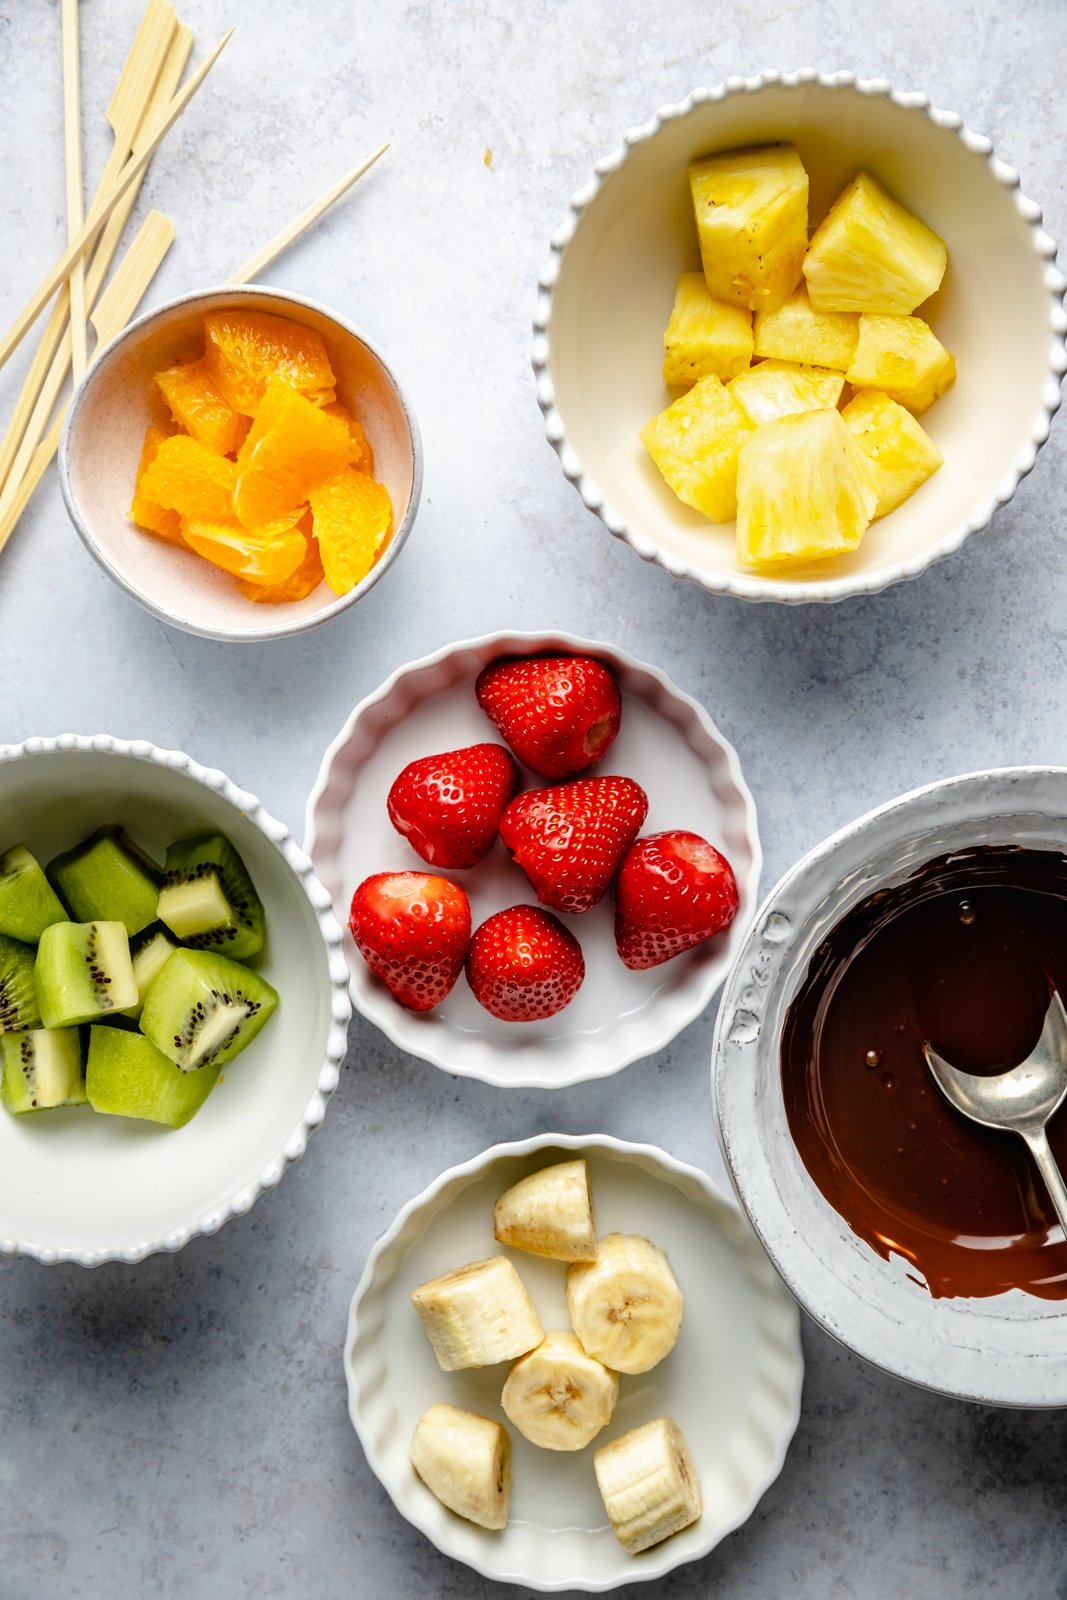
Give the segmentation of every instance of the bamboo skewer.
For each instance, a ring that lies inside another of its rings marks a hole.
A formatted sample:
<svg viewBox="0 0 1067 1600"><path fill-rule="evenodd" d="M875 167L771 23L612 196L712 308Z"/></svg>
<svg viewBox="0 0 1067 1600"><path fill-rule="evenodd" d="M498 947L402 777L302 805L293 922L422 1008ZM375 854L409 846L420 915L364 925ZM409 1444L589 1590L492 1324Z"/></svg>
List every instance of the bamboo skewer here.
<svg viewBox="0 0 1067 1600"><path fill-rule="evenodd" d="M386 142L369 158L342 178L309 206L227 280L231 284L240 285L254 280L270 263L323 215L362 176L373 166L389 147Z"/></svg>
<svg viewBox="0 0 1067 1600"><path fill-rule="evenodd" d="M147 166L156 149L199 88L232 34L232 28L218 42L207 58L173 99L167 112L158 123L140 154L129 157L109 197L92 208L82 227L41 283L0 343L0 367L5 363L70 270L71 266L100 233L109 215Z"/></svg>
<svg viewBox="0 0 1067 1600"><path fill-rule="evenodd" d="M68 237L74 236L84 220L81 147L78 16L78 0L62 0L62 36L66 194ZM87 361L86 327L85 263L80 257L72 269L68 282L72 341L72 362L75 381L81 376Z"/></svg>

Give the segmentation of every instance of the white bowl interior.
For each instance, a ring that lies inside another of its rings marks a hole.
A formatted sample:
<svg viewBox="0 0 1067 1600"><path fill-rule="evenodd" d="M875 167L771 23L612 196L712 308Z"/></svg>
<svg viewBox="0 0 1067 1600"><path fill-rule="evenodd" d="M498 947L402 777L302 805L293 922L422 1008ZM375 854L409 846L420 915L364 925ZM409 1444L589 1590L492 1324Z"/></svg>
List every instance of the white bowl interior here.
<svg viewBox="0 0 1067 1600"><path fill-rule="evenodd" d="M1018 845L1036 849L1067 850L1067 770L1018 770L953 780L893 803L832 838L802 861L772 892L758 914L724 995L717 1032L714 1077L722 1147L740 1198L783 1278L810 1314L839 1339L873 1362L908 1380L967 1398L1012 1405L1067 1405L1067 1374L1062 1357L1067 1327L1067 1306L1015 1290L987 1299L935 1299L916 1281L912 1264L895 1254L887 1263L851 1231L810 1178L791 1138L782 1097L780 1049L783 1020L821 941L849 910L879 887L897 884L930 859L976 844Z"/></svg>
<svg viewBox="0 0 1067 1600"><path fill-rule="evenodd" d="M500 737L477 704L473 684L482 665L501 656L557 648L569 653L586 650L608 661L620 683L623 700L621 731L599 770L631 776L646 788L651 806L643 833L676 826L702 834L726 854L737 877L741 904L732 928L702 946L648 972L629 972L615 952L610 893L592 912L562 919L582 944L587 976L575 1000L554 1018L527 1024L504 1023L480 1007L462 976L447 999L430 1013L414 1014L399 1006L371 973L346 933L355 1005L403 1048L451 1071L503 1085L561 1085L612 1072L663 1045L704 1008L722 980L756 901L760 861L754 808L733 753L692 701L657 676L606 647L560 636L506 636L456 649L405 670L359 710L354 723L328 755L310 809L309 853L344 925L353 891L366 875L426 865L392 827L385 808L389 787L406 764L418 757ZM499 909L536 900L528 881L498 840L485 862L470 871L451 874L470 895L474 927ZM525 772L524 788L545 782Z"/></svg>
<svg viewBox="0 0 1067 1600"><path fill-rule="evenodd" d="M584 210L562 260L551 309L549 371L568 446L611 510L636 534L642 553L656 552L713 584L800 599L807 584L833 585L832 598L917 571L969 522L984 523L990 498L1011 489L1016 468L1033 463L1034 431L1050 388L1050 303L1043 262L1011 190L996 179L986 159L919 109L907 109L878 94L810 83L772 85L700 103L634 147ZM668 488L638 438L639 429L676 397L661 381L662 339L679 273L701 266L685 169L695 156L773 140L795 142L810 176L812 227L855 172L865 167L947 241L950 265L940 292L920 309L959 364L957 383L921 420L945 457L944 466L905 504L870 528L857 552L828 563L812 563L766 580L743 572L734 561L734 523L717 526L683 504Z"/></svg>
<svg viewBox="0 0 1067 1600"><path fill-rule="evenodd" d="M370 588L398 552L416 489L417 463L411 423L395 379L370 346L325 311L276 291L234 288L194 295L140 318L93 362L71 409L61 462L67 506L92 555L140 602L186 630L227 637L254 638L299 631L346 608ZM139 530L128 516L145 431L149 424L174 425L154 378L156 372L204 354L204 315L234 304L290 319L320 331L336 376L338 397L363 423L375 454L375 475L389 490L393 509L392 535L377 566L349 595L337 597L324 582L305 600L281 606L257 604L242 596L234 579L197 555Z"/></svg>
<svg viewBox="0 0 1067 1600"><path fill-rule="evenodd" d="M779 1469L797 1420L802 1372L797 1314L740 1214L697 1173L650 1149L605 1141L546 1137L521 1147L501 1147L444 1179L403 1214L373 1259L353 1303L346 1354L350 1410L372 1465L401 1511L443 1550L496 1579L545 1588L603 1588L655 1577L706 1552L744 1519ZM577 1150L588 1158L599 1232L640 1232L665 1248L686 1300L682 1328L675 1350L648 1374L620 1379L620 1399L610 1424L585 1451L549 1453L527 1442L503 1415L499 1401L508 1366L442 1373L408 1297L412 1289L434 1275L499 1252L511 1257L536 1304L545 1329L569 1327L565 1297L566 1266L498 1246L492 1234L493 1202L511 1183L551 1161L571 1158ZM592 1451L621 1433L663 1414L673 1416L687 1438L702 1484L705 1507L701 1521L636 1560L625 1553L610 1529L594 1478ZM414 1474L407 1451L422 1411L440 1400L504 1421L512 1442L513 1486L509 1526L503 1533L489 1533L447 1512Z"/></svg>
<svg viewBox="0 0 1067 1600"><path fill-rule="evenodd" d="M271 1167L275 1183L284 1163L279 1158L315 1094L331 1027L331 979L317 914L285 857L266 834L225 798L183 771L112 751L64 750L31 754L3 764L0 791L0 842L27 844L43 863L106 823L118 822L159 861L172 839L222 829L243 857L265 907L269 936L264 956L253 963L280 992L280 1006L263 1032L224 1072L201 1111L185 1128L176 1131L79 1107L17 1118L0 1109L0 1246L38 1253L142 1255L152 1240L182 1243L189 1231L212 1231L236 1199L236 1209L247 1209L256 1191L240 1196Z"/></svg>

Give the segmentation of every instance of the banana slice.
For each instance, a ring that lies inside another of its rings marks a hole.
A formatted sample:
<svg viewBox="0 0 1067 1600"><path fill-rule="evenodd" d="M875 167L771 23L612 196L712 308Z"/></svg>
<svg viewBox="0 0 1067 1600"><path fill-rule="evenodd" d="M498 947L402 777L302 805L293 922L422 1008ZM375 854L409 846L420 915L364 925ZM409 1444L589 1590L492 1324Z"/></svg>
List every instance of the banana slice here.
<svg viewBox="0 0 1067 1600"><path fill-rule="evenodd" d="M570 1331L550 1331L538 1347L516 1362L504 1386L501 1401L504 1412L520 1432L534 1444L550 1450L571 1451L582 1449L610 1420L618 1395L618 1377L584 1351L578 1338Z"/></svg>
<svg viewBox="0 0 1067 1600"><path fill-rule="evenodd" d="M680 1429L670 1418L663 1417L636 1428L596 1450L593 1467L613 1532L631 1556L659 1543L698 1520L703 1510L701 1489L690 1453Z"/></svg>
<svg viewBox="0 0 1067 1600"><path fill-rule="evenodd" d="M584 1349L615 1371L637 1375L651 1369L671 1351L678 1337L684 1300L665 1253L644 1237L611 1233L600 1240L596 1261L571 1265L567 1278L567 1304L572 1325Z"/></svg>
<svg viewBox="0 0 1067 1600"><path fill-rule="evenodd" d="M587 1165L583 1158L540 1169L518 1182L497 1200L494 1211L494 1233L498 1241L541 1257L567 1261L584 1261L596 1258L597 1244Z"/></svg>
<svg viewBox="0 0 1067 1600"><path fill-rule="evenodd" d="M511 1484L509 1436L501 1423L445 1403L432 1405L418 1423L412 1441L410 1455L414 1470L439 1501L452 1511L486 1529L497 1530L506 1528Z"/></svg>
<svg viewBox="0 0 1067 1600"><path fill-rule="evenodd" d="M545 1335L538 1314L514 1266L506 1257L498 1256L470 1264L420 1285L410 1296L421 1318L441 1369L448 1371L491 1365L523 1355L540 1343Z"/></svg>

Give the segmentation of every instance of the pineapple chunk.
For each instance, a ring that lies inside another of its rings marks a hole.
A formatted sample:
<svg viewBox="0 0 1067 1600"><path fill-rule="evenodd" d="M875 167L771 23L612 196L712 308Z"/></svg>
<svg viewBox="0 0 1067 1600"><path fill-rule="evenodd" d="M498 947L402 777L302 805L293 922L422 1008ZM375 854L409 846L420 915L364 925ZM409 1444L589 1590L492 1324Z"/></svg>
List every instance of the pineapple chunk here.
<svg viewBox="0 0 1067 1600"><path fill-rule="evenodd" d="M861 172L846 187L814 234L803 267L812 306L821 311L909 314L939 288L947 265L947 248L940 238L888 194L869 174Z"/></svg>
<svg viewBox="0 0 1067 1600"><path fill-rule="evenodd" d="M786 361L768 360L735 377L728 385L729 390L756 426L799 412L835 408L839 402L845 381L842 373Z"/></svg>
<svg viewBox="0 0 1067 1600"><path fill-rule="evenodd" d="M852 361L858 337L858 316L853 313L832 313L816 311L812 306L805 286L801 285L787 301L776 310L757 313L754 334L755 355L845 371Z"/></svg>
<svg viewBox="0 0 1067 1600"><path fill-rule="evenodd" d="M702 273L685 273L678 280L673 310L664 336L663 379L668 385L690 387L700 378L712 374L725 381L749 367L753 350L752 315L747 309L712 297Z"/></svg>
<svg viewBox="0 0 1067 1600"><path fill-rule="evenodd" d="M739 451L736 557L740 565L760 570L833 557L856 549L869 524L878 501L874 470L836 409L789 415L757 429Z"/></svg>
<svg viewBox="0 0 1067 1600"><path fill-rule="evenodd" d="M923 320L914 316L878 315L861 315L856 353L846 373L847 380L856 389L878 389L919 416L955 381L956 363Z"/></svg>
<svg viewBox="0 0 1067 1600"><path fill-rule="evenodd" d="M885 516L905 500L940 467L944 458L917 420L904 408L884 393L863 390L854 397L840 414L873 466L879 500L872 521Z"/></svg>
<svg viewBox="0 0 1067 1600"><path fill-rule="evenodd" d="M711 296L760 311L778 308L800 283L807 236L808 177L795 148L783 144L729 152L696 161L688 169L705 279Z"/></svg>
<svg viewBox="0 0 1067 1600"><path fill-rule="evenodd" d="M687 393L647 424L640 436L670 488L681 500L716 522L732 521L737 511L736 489L738 454L743 441L753 428L748 416L717 377L708 374Z"/></svg>

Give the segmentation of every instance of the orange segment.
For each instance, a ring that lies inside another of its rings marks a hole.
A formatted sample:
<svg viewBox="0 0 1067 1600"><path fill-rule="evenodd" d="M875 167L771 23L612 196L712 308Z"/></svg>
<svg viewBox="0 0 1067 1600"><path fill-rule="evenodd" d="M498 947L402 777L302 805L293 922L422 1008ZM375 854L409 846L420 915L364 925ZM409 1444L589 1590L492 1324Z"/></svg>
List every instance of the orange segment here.
<svg viewBox="0 0 1067 1600"><path fill-rule="evenodd" d="M373 450L361 423L337 401L323 407L326 414L336 417L343 421L348 429L353 449L353 453L350 464L373 476L374 466Z"/></svg>
<svg viewBox="0 0 1067 1600"><path fill-rule="evenodd" d="M281 583L292 576L307 555L308 543L304 535L294 530L270 538L230 521L183 517L182 534L187 544L197 553L221 568L248 582L269 585Z"/></svg>
<svg viewBox="0 0 1067 1600"><path fill-rule="evenodd" d="M347 466L309 492L314 531L318 539L326 580L335 593L345 595L370 572L388 534L392 515L391 503L386 489L367 474Z"/></svg>
<svg viewBox="0 0 1067 1600"><path fill-rule="evenodd" d="M145 469L139 486L147 498L184 516L211 521L225 521L232 516L232 501L237 472L236 464L189 436L175 435L160 441L155 458Z"/></svg>
<svg viewBox="0 0 1067 1600"><path fill-rule="evenodd" d="M307 553L300 565L289 578L278 584L268 586L242 581L238 585L242 593L249 599L256 602L273 604L293 602L305 599L317 588L324 578L324 571L317 542L314 537L308 536ZM299 526L310 535L311 522L310 517L305 517Z"/></svg>
<svg viewBox="0 0 1067 1600"><path fill-rule="evenodd" d="M313 486L336 473L350 458L352 445L349 432L342 420L330 415L283 382L277 379L268 387L257 417L239 457L233 504L238 520L251 529L299 515Z"/></svg>
<svg viewBox="0 0 1067 1600"><path fill-rule="evenodd" d="M335 380L321 335L304 325L268 314L237 307L206 316L206 357L214 382L231 407L244 415L253 416L270 380L277 377L316 400L334 400L331 390Z"/></svg>
<svg viewBox="0 0 1067 1600"><path fill-rule="evenodd" d="M156 373L155 379L176 422L198 441L221 454L228 455L238 450L248 431L249 421L231 408L214 383L206 358L201 359Z"/></svg>
<svg viewBox="0 0 1067 1600"><path fill-rule="evenodd" d="M144 493L143 480L146 470L155 460L159 447L167 437L163 430L151 425L146 433L138 467L133 500L129 514L138 527L162 538L179 544L183 543L178 513L155 502Z"/></svg>

